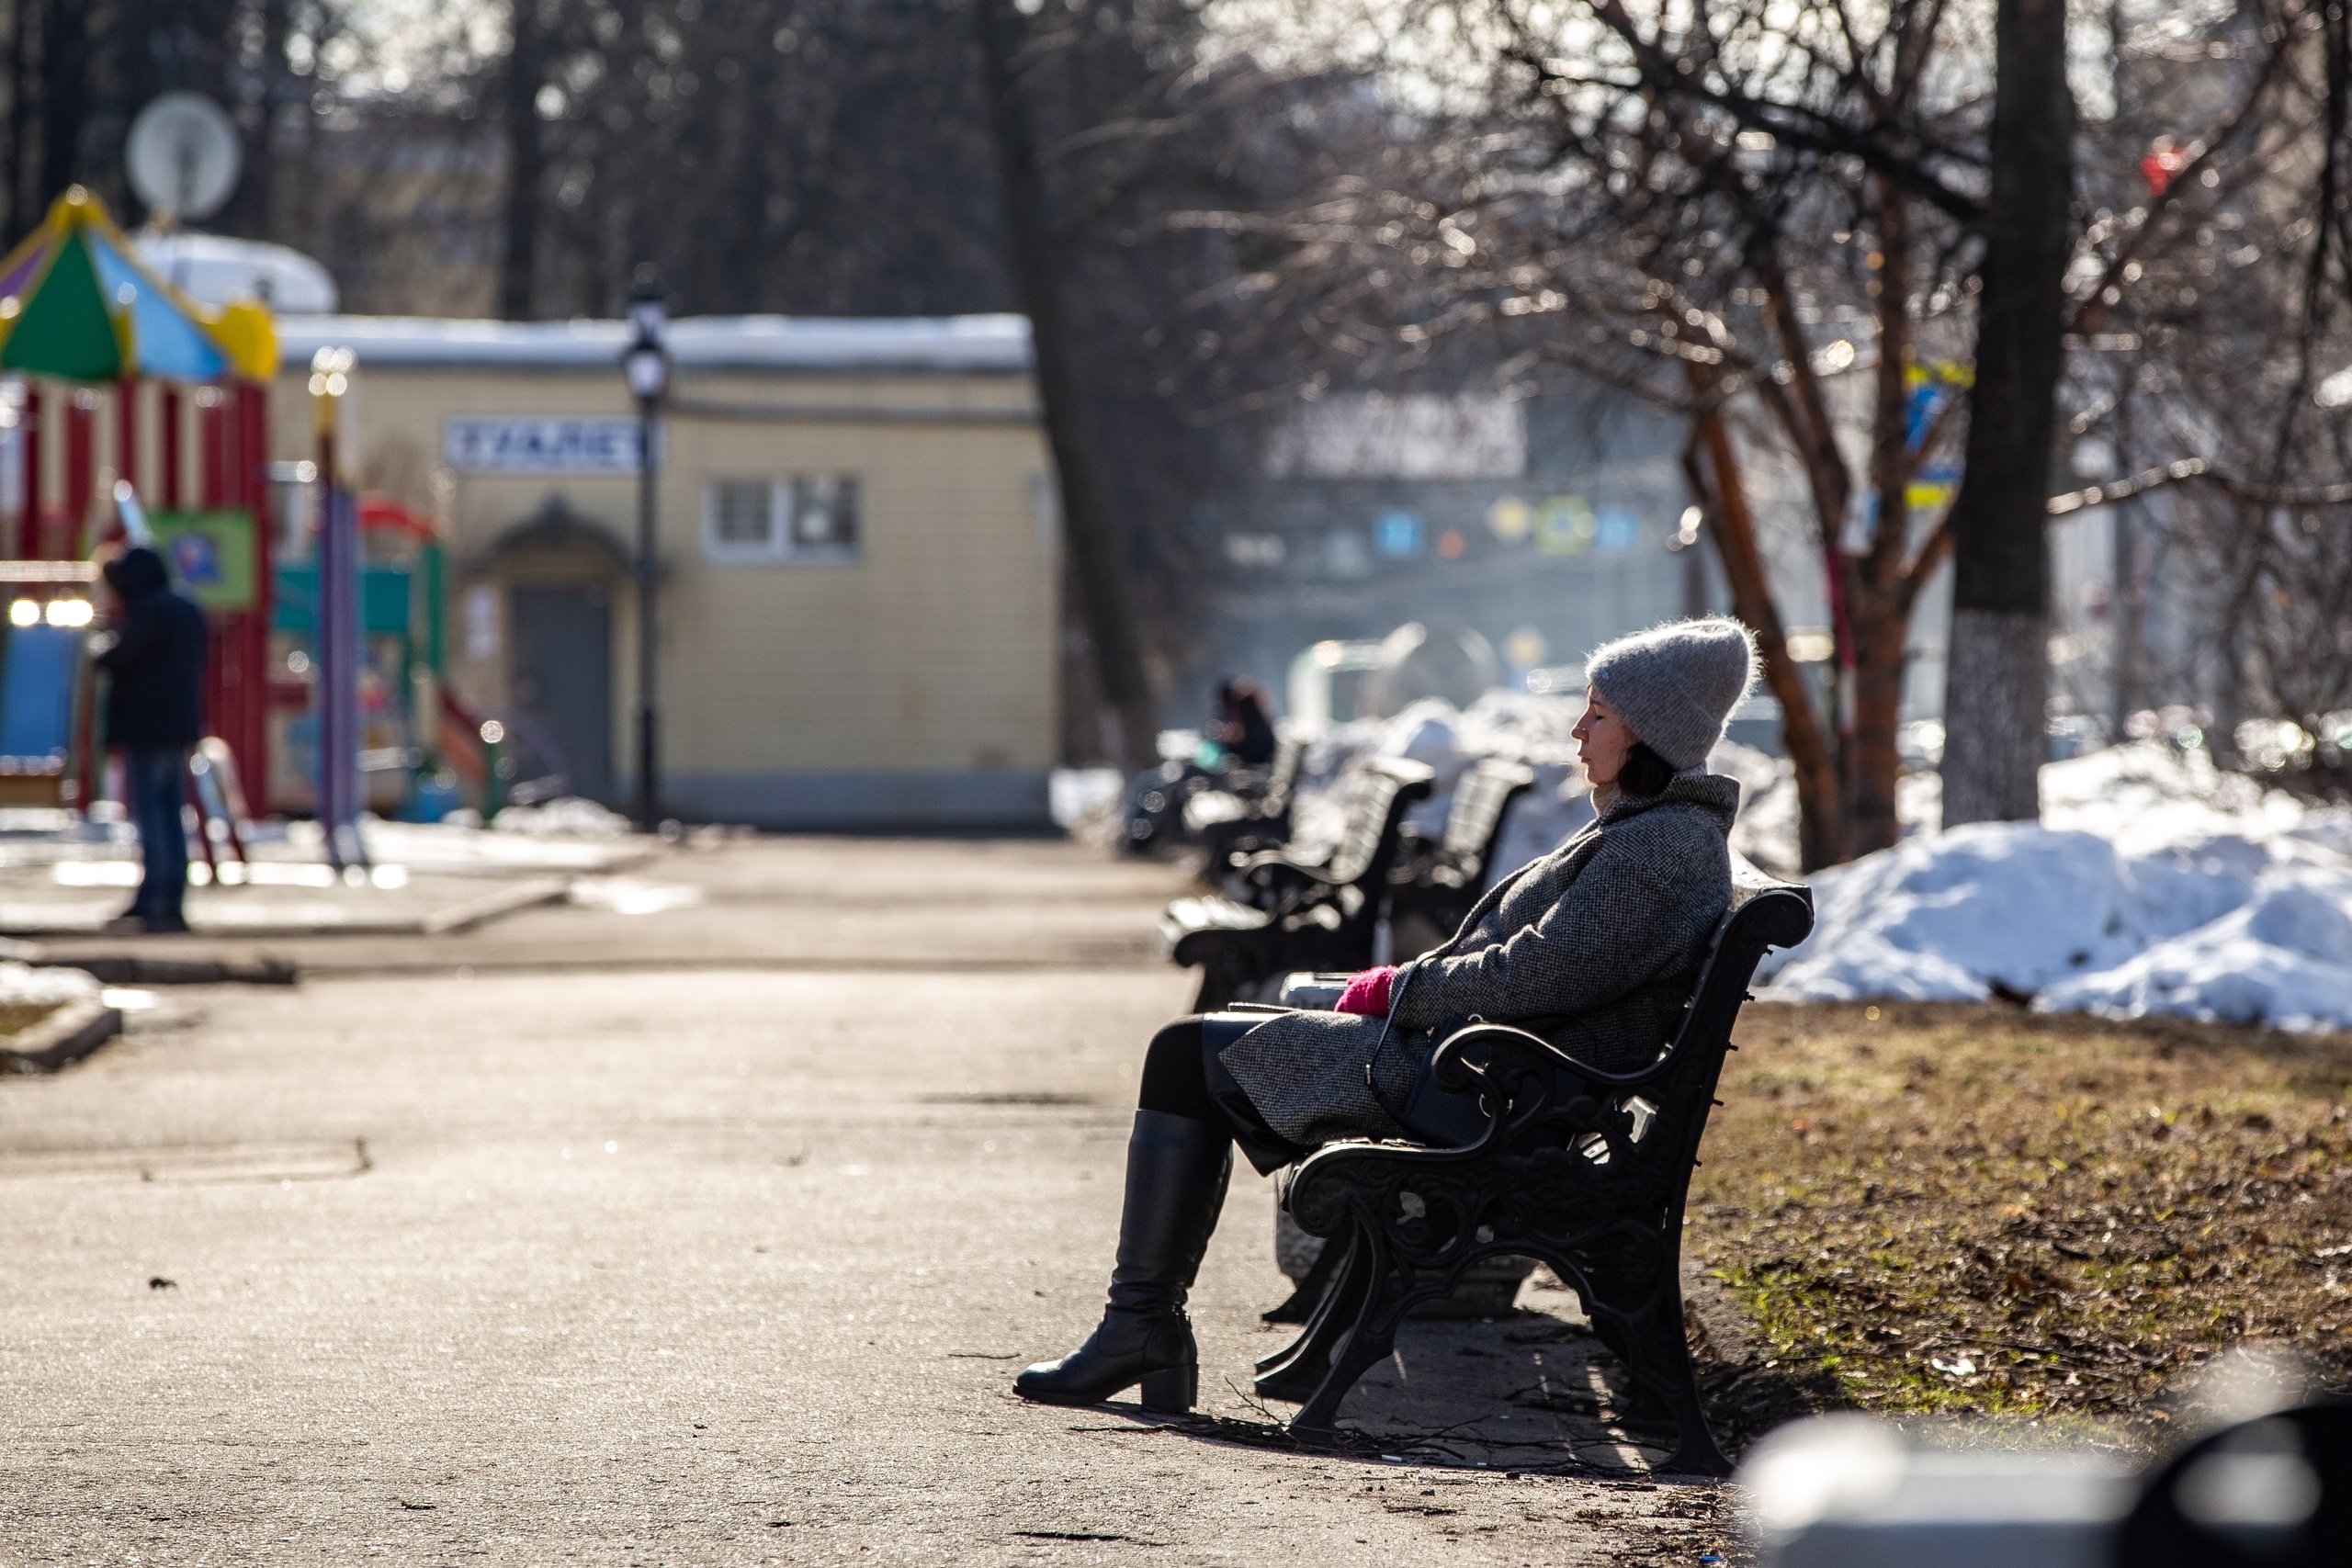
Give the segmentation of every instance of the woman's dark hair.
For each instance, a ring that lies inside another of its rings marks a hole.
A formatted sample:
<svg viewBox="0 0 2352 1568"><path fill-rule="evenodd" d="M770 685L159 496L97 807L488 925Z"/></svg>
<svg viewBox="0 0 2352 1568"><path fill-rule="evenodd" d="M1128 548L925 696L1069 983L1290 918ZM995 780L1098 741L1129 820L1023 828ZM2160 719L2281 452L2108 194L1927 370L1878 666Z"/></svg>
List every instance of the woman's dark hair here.
<svg viewBox="0 0 2352 1568"><path fill-rule="evenodd" d="M1670 764L1645 743L1636 740L1620 769L1616 782L1620 790L1629 795L1646 797L1657 795L1667 787L1676 772Z"/></svg>

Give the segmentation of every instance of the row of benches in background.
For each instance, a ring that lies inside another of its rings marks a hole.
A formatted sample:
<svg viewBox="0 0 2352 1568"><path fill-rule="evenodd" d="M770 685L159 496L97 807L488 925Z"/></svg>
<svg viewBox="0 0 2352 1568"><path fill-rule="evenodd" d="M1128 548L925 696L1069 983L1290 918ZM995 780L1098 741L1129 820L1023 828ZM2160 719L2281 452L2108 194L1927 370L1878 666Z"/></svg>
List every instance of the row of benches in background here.
<svg viewBox="0 0 2352 1568"><path fill-rule="evenodd" d="M1464 772L1454 790L1441 836L1431 840L1414 832L1407 818L1431 793L1435 773L1426 765L1405 759L1374 756L1356 764L1344 784L1342 834L1325 854L1302 853L1286 842L1298 770L1299 750L1288 742L1257 793L1198 790L1183 804L1187 828L1210 856L1204 876L1222 892L1172 901L1159 924L1163 947L1177 964L1203 972L1194 1010L1206 1012L1238 1000L1262 1000L1291 972L1359 970L1376 963L1379 927L1388 925L1390 954L1404 958L1427 950L1448 937L1481 895L1510 805L1536 781L1532 769L1516 761L1487 758Z"/></svg>

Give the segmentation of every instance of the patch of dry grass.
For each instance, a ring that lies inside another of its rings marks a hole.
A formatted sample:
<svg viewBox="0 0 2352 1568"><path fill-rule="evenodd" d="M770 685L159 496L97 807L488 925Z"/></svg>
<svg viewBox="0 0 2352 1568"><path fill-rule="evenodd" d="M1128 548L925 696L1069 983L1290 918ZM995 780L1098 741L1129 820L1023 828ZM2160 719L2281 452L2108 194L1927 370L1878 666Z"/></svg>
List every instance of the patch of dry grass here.
<svg viewBox="0 0 2352 1568"><path fill-rule="evenodd" d="M2194 1364L2233 1345L2287 1341L2337 1386L2352 1380L2352 1035L2313 1038L2188 1025L2036 1017L2003 1006L1750 1006L1744 1012L1691 1193L1690 1247L1730 1283L1789 1378L1861 1408L2093 1419L2145 1434L2167 1417L2155 1401Z"/></svg>

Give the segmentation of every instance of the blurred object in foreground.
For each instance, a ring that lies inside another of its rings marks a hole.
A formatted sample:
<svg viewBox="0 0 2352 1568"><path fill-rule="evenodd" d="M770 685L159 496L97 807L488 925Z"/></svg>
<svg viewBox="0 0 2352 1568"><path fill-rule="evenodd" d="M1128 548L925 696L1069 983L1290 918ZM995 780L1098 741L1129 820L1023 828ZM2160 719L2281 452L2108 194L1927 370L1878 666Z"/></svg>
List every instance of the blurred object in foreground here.
<svg viewBox="0 0 2352 1568"><path fill-rule="evenodd" d="M2342 1562L2352 1533L2352 1404L2321 1403L2259 1416L2216 1431L2135 1476L2109 1454L2053 1449L2004 1450L1947 1446L1875 1417L1845 1413L1795 1423L1772 1434L1748 1455L1739 1472L1761 1568L2314 1568Z"/></svg>
<svg viewBox="0 0 2352 1568"><path fill-rule="evenodd" d="M1092 818L1117 807L1125 781L1118 769L1107 767L1055 769L1048 777L1049 815L1056 826L1069 833Z"/></svg>

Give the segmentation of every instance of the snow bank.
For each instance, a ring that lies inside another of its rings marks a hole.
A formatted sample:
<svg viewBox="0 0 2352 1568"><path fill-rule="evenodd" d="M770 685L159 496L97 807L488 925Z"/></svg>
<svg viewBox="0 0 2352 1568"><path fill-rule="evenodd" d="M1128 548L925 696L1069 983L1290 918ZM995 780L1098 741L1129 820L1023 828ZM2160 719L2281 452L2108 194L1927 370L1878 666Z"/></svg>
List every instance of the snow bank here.
<svg viewBox="0 0 2352 1568"><path fill-rule="evenodd" d="M0 962L0 1004L59 1004L98 994L102 987L89 973L76 969L47 966L36 967L14 960Z"/></svg>
<svg viewBox="0 0 2352 1568"><path fill-rule="evenodd" d="M1906 837L1894 848L1814 875L1817 929L1800 949L1769 955L1758 974L1777 998L1965 1000L2027 996L2042 1010L2086 1010L2118 1018L2161 1014L2304 1030L2352 1027L2352 810L2311 806L2215 768L2208 755L2149 742L2094 752L2044 768L2041 824L1978 824L1939 833L1940 782L1930 773L1905 778L1897 798ZM1310 751L1302 777L1301 835L1329 841L1339 834L1338 783L1349 764L1369 753L1410 757L1437 770L1436 792L1413 818L1423 832L1440 833L1458 778L1483 756L1510 756L1536 767L1539 784L1512 809L1489 881L1550 851L1592 816L1569 732L1579 708L1570 700L1495 689L1464 711L1430 699L1390 718L1340 726ZM1798 803L1787 762L1726 743L1710 765L1742 780L1744 803L1733 846L1770 872L1794 874Z"/></svg>
<svg viewBox="0 0 2352 1568"><path fill-rule="evenodd" d="M2245 904L2216 920L2162 943L2108 971L2062 983L2037 996L2036 1006L2048 1010L2086 1010L2118 1019L2165 1013L2211 1021L2264 1024L2299 1032L2352 1026L2352 877L2290 870L2263 883Z"/></svg>
<svg viewBox="0 0 2352 1568"><path fill-rule="evenodd" d="M635 829L628 818L583 797L561 796L536 806L510 806L501 810L491 825L496 831L534 836L564 836L607 838L626 836Z"/></svg>
<svg viewBox="0 0 2352 1568"><path fill-rule="evenodd" d="M1778 997L1798 999L1977 999L1999 992L2031 995L2041 1010L2087 1010L2120 1019L2156 1013L2305 1030L2352 1026L2352 812L2312 807L2216 770L2208 757L2154 743L2113 749L2044 768L2042 824L1982 824L1910 839L1892 849L1815 874L1816 931L1796 951L1770 955L1758 972Z"/></svg>

